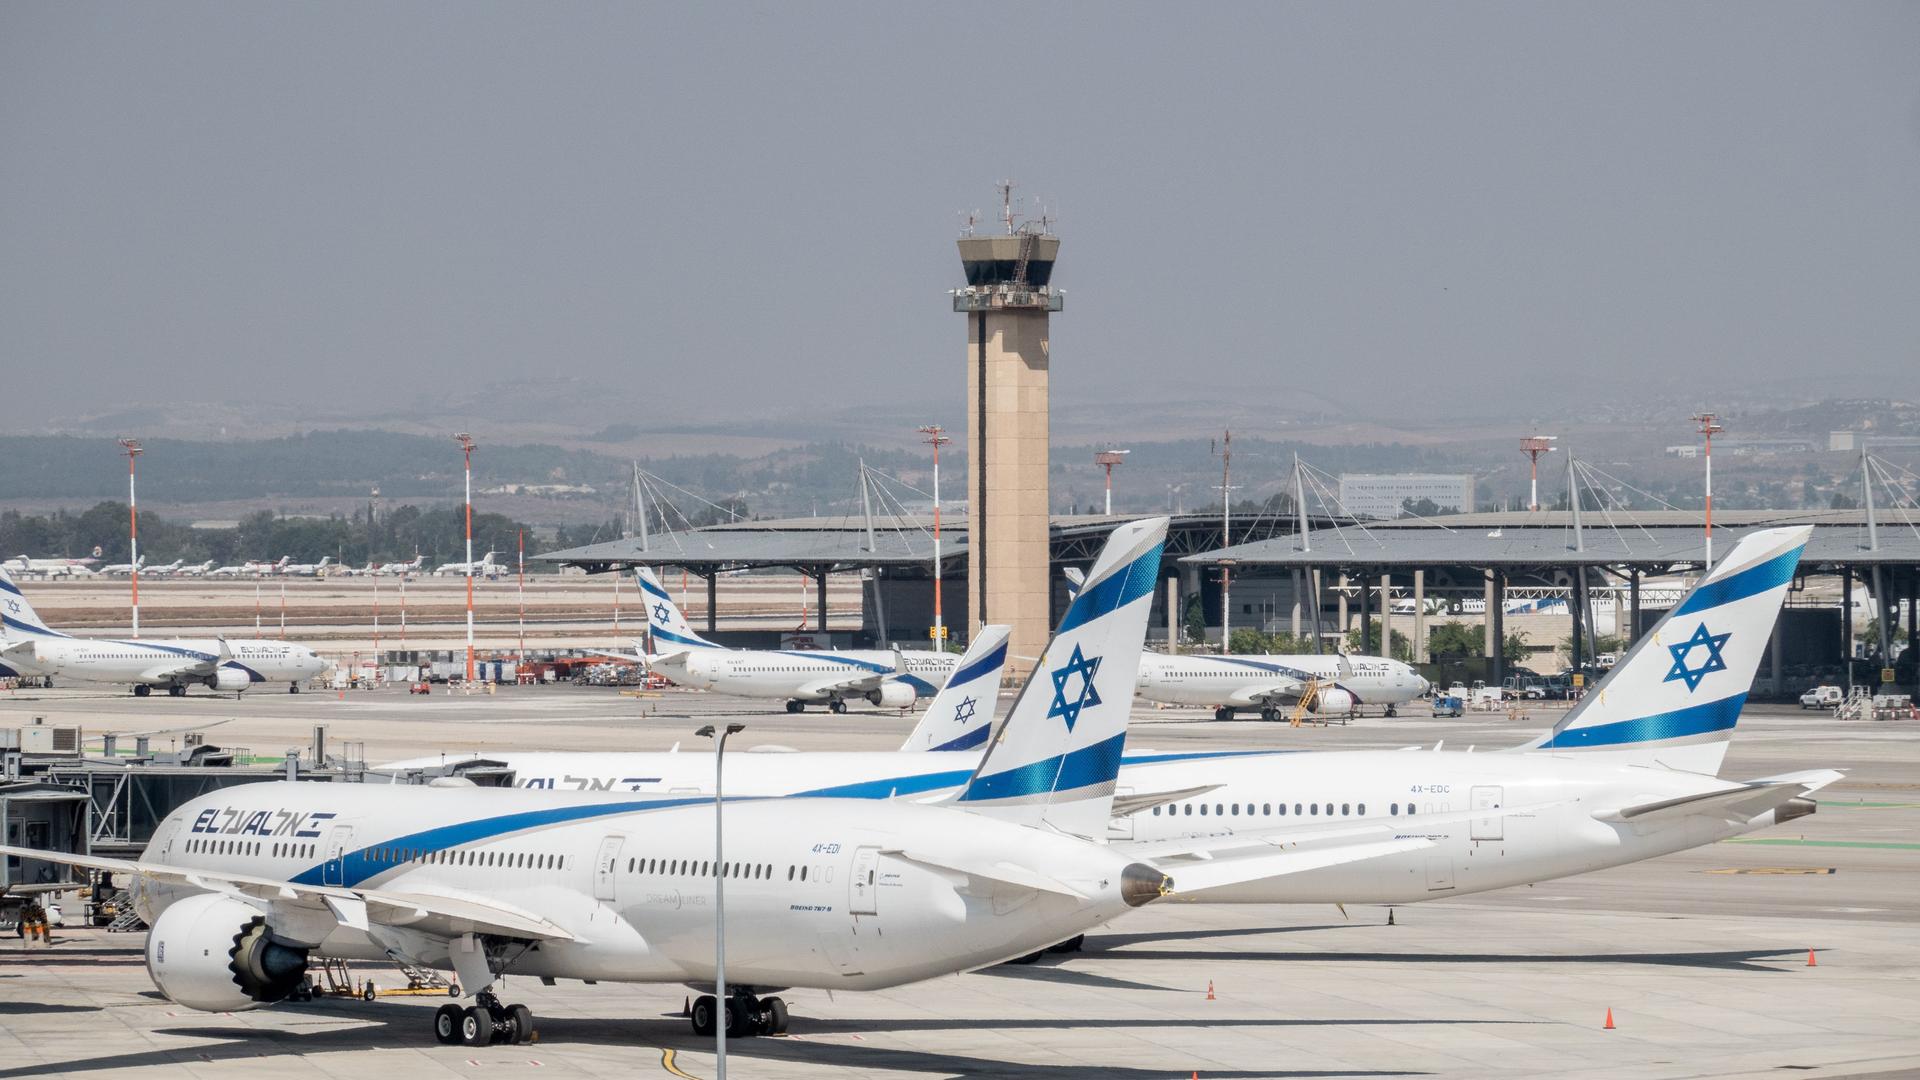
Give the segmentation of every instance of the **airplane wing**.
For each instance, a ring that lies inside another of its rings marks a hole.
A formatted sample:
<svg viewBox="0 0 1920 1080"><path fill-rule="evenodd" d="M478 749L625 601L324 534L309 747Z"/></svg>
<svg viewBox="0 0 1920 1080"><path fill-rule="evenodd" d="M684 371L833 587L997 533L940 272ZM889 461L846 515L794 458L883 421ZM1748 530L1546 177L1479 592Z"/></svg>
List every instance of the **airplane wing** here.
<svg viewBox="0 0 1920 1080"><path fill-rule="evenodd" d="M1745 822L1841 779L1843 774L1835 770L1812 770L1805 772L1760 779L1709 792L1595 812L1592 816L1599 821L1620 824L1670 824L1687 816L1704 816Z"/></svg>
<svg viewBox="0 0 1920 1080"><path fill-rule="evenodd" d="M495 902L439 893L415 893L299 884L282 880L170 866L165 864L79 855L0 844L0 855L15 856L181 884L209 892L226 893L309 911L326 910L345 925L364 930L370 922L413 930L433 936L450 938L469 933L491 934L526 940L574 940L573 935L538 915Z"/></svg>
<svg viewBox="0 0 1920 1080"><path fill-rule="evenodd" d="M234 657L225 637L220 637L219 642L219 652L216 656L204 659L192 657L182 657L176 661L156 665L143 671L140 676L141 681L158 683L181 677L205 677L213 675L224 664Z"/></svg>
<svg viewBox="0 0 1920 1080"><path fill-rule="evenodd" d="M1290 819L1287 824L1264 824L1211 834L1150 841L1114 841L1111 847L1174 872L1173 867L1243 853L1286 847L1305 848L1309 846L1421 838L1450 827L1483 819L1527 816L1564 803L1558 800L1490 810L1465 810L1401 817L1323 820L1301 823Z"/></svg>
<svg viewBox="0 0 1920 1080"><path fill-rule="evenodd" d="M816 697L836 692L865 692L877 689L880 685L897 676L897 672L850 672L844 675L824 678L801 686L795 697Z"/></svg>
<svg viewBox="0 0 1920 1080"><path fill-rule="evenodd" d="M34 642L30 639L17 639L0 642L0 661L12 656L31 657L34 650Z"/></svg>
<svg viewBox="0 0 1920 1080"><path fill-rule="evenodd" d="M1307 685L1299 680L1288 677L1282 677L1265 684L1257 684L1240 689L1232 695L1237 701L1250 705L1290 706L1298 703L1306 691Z"/></svg>
<svg viewBox="0 0 1920 1080"><path fill-rule="evenodd" d="M1184 894L1383 857L1434 846L1435 842L1425 837L1402 838L1304 848L1244 852L1198 862L1154 862L1154 866L1172 879L1171 898L1178 899Z"/></svg>

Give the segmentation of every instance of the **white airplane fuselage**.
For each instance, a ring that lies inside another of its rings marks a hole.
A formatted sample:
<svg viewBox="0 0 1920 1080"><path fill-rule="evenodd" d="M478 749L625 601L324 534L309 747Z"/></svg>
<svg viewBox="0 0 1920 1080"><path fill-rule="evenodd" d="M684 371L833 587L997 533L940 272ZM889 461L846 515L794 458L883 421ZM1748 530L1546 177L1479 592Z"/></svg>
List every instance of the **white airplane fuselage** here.
<svg viewBox="0 0 1920 1080"><path fill-rule="evenodd" d="M237 787L192 801L167 816L142 859L167 866L402 894L466 897L541 916L573 937L513 952L507 974L633 982L706 984L714 979L713 803L527 791L357 786L278 782ZM1121 889L1129 860L1110 848L953 809L854 800L760 801L726 803L727 978L735 986L877 989L995 963L1073 936L1129 910ZM304 932L289 923L275 932L303 934L318 955L380 962L397 940L419 951L409 959L444 967L451 963L447 943L363 930L324 917ZM187 948L162 920L168 907L206 890L141 877L134 904L168 948ZM939 867L1008 865L1070 887L1081 897L1016 887ZM1131 887L1135 904L1146 902L1137 880Z"/></svg>
<svg viewBox="0 0 1920 1080"><path fill-rule="evenodd" d="M1774 823L1772 810L1750 821L1691 816L1655 825L1604 822L1594 815L1646 803L1720 790L1731 785L1718 777L1542 753L1426 751L1212 752L1168 753L1129 750L1123 758L1117 788L1120 797L1207 790L1109 822L1108 839L1117 846L1223 834L1283 834L1288 828L1389 821L1403 834L1430 837L1431 848L1173 897L1183 901L1265 903L1349 902L1404 903L1541 881L1630 863L1724 839ZM921 800L940 799L967 782L979 760L979 751L754 753L735 750L726 759L727 794ZM559 790L712 796L713 760L711 753L507 753L473 755L512 768L515 786ZM384 772L431 768L459 758L423 758L380 766ZM1472 810L1488 810L1485 818L1465 819Z"/></svg>
<svg viewBox="0 0 1920 1080"><path fill-rule="evenodd" d="M33 638L31 652L8 652L7 665L25 674L51 676L80 682L158 686L210 685L218 689L237 690L260 683L301 683L325 671L328 663L306 646L276 640L254 639L228 639L225 644L230 656L209 676L181 676L161 673L188 663L210 664L220 658L222 643L214 639L115 640L48 636Z"/></svg>
<svg viewBox="0 0 1920 1080"><path fill-rule="evenodd" d="M1311 682L1350 693L1355 705L1392 707L1417 699L1428 690L1430 684L1405 662L1379 657L1348 657L1343 667L1341 656L1329 655L1172 656L1150 652L1142 655L1137 695L1147 700L1167 704L1204 707L1252 708L1261 706L1264 695L1281 685L1303 686Z"/></svg>
<svg viewBox="0 0 1920 1080"><path fill-rule="evenodd" d="M807 702L865 699L868 695L862 691L835 688L849 680L879 681L895 670L895 652L888 650L839 650L814 652L693 648L653 660L649 666L678 685L734 696ZM933 695L955 668L960 654L923 651L902 651L904 674L886 681L910 688L915 698Z"/></svg>

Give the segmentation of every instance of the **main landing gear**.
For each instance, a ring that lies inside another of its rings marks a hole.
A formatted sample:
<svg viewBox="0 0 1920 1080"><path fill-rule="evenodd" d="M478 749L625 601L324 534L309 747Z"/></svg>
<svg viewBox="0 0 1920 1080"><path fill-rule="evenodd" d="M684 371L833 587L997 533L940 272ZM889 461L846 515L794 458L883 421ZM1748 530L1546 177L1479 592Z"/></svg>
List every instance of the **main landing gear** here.
<svg viewBox="0 0 1920 1080"><path fill-rule="evenodd" d="M167 691L169 696L180 697L186 696L187 688L183 685L169 685Z"/></svg>
<svg viewBox="0 0 1920 1080"><path fill-rule="evenodd" d="M1214 709L1214 720L1217 722L1225 722L1232 721L1235 716L1235 710L1231 707L1221 706Z"/></svg>
<svg viewBox="0 0 1920 1080"><path fill-rule="evenodd" d="M843 714L847 712L848 708L846 702L842 700L836 699L829 703L829 712L836 714Z"/></svg>
<svg viewBox="0 0 1920 1080"><path fill-rule="evenodd" d="M299 683L295 682L289 684L288 692L291 694L298 694L301 692Z"/></svg>
<svg viewBox="0 0 1920 1080"><path fill-rule="evenodd" d="M1397 708L1395 705L1389 704L1385 709L1384 715L1388 718L1392 718L1397 717Z"/></svg>
<svg viewBox="0 0 1920 1080"><path fill-rule="evenodd" d="M805 704L797 700L789 700L785 703L786 713L793 714L803 713L805 709Z"/></svg>
<svg viewBox="0 0 1920 1080"><path fill-rule="evenodd" d="M152 689L151 685L141 684L137 684L132 689L133 696L144 697L150 696Z"/></svg>
<svg viewBox="0 0 1920 1080"><path fill-rule="evenodd" d="M730 992L726 1012L726 1031L729 1038L786 1034L790 1015L786 1005L780 997L757 998L749 990L737 989ZM694 999L689 1010L689 1019L696 1036L711 1037L715 1031L718 1003L714 995L702 995Z"/></svg>
<svg viewBox="0 0 1920 1080"><path fill-rule="evenodd" d="M488 990L477 995L473 1006L464 1008L456 1004L444 1004L435 1013L434 1029L437 1041L443 1044L460 1044L470 1046L483 1046L491 1044L526 1044L534 1038L533 1016L526 1006L518 1004L505 1006Z"/></svg>

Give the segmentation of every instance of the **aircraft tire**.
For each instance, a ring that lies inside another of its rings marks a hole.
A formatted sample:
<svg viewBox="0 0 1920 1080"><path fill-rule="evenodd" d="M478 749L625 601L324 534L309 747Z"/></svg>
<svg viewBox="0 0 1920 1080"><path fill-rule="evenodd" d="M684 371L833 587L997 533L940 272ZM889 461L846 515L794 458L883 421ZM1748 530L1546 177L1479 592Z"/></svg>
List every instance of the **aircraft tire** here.
<svg viewBox="0 0 1920 1080"><path fill-rule="evenodd" d="M151 695L152 687L145 684L138 684L133 689L133 694L138 697L146 697Z"/></svg>
<svg viewBox="0 0 1920 1080"><path fill-rule="evenodd" d="M840 700L835 700L829 704L830 713L839 714L843 714L847 712L847 706L845 702Z"/></svg>
<svg viewBox="0 0 1920 1080"><path fill-rule="evenodd" d="M786 1003L777 996L763 999L763 1033L770 1035L781 1035L787 1033L790 1016Z"/></svg>
<svg viewBox="0 0 1920 1080"><path fill-rule="evenodd" d="M1217 707L1214 711L1214 720L1217 722L1228 722L1234 719L1234 710L1228 706Z"/></svg>
<svg viewBox="0 0 1920 1080"><path fill-rule="evenodd" d="M510 1032L509 1042L516 1045L527 1044L532 1040L534 1029L533 1015L528 1007L521 1004L515 1004L507 1007Z"/></svg>
<svg viewBox="0 0 1920 1080"><path fill-rule="evenodd" d="M711 1037L714 1033L716 1001L712 995L702 995L694 1000L689 1016L693 1032L698 1037Z"/></svg>
<svg viewBox="0 0 1920 1080"><path fill-rule="evenodd" d="M786 712L790 714L802 713L804 710L804 704L796 700L790 700L785 703Z"/></svg>
<svg viewBox="0 0 1920 1080"><path fill-rule="evenodd" d="M474 1047L490 1045L494 1034L494 1026L490 1011L477 1005L461 1010L460 1042L465 1045Z"/></svg>
<svg viewBox="0 0 1920 1080"><path fill-rule="evenodd" d="M463 1008L455 1004L444 1004L436 1011L434 1023L435 1036L438 1042L445 1045L452 1045L461 1043Z"/></svg>

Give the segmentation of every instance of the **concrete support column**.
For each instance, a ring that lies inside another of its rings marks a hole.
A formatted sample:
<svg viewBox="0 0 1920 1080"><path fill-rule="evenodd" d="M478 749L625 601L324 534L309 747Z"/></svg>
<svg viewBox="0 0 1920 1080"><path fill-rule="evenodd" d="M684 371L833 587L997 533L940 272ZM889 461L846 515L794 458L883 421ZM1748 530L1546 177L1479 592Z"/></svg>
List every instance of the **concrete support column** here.
<svg viewBox="0 0 1920 1080"><path fill-rule="evenodd" d="M879 648L890 648L890 629L886 611L881 582L881 570L877 567L870 570L872 594L874 604Z"/></svg>
<svg viewBox="0 0 1920 1080"><path fill-rule="evenodd" d="M1590 658L1585 655L1586 637L1584 630L1585 618L1585 575L1576 569L1569 597L1569 606L1571 626L1571 666L1577 672L1583 670L1583 661Z"/></svg>
<svg viewBox="0 0 1920 1080"><path fill-rule="evenodd" d="M1845 668L1845 688L1850 693L1853 687L1854 626L1853 621L1853 566L1842 567L1843 583L1842 595L1843 661Z"/></svg>
<svg viewBox="0 0 1920 1080"><path fill-rule="evenodd" d="M1338 578L1337 611L1337 631L1340 636L1347 634L1351 628L1349 617L1349 603L1347 589L1349 582L1349 576L1343 572Z"/></svg>
<svg viewBox="0 0 1920 1080"><path fill-rule="evenodd" d="M828 575L824 569L815 575L817 606L817 617L816 626L817 630L824 634L828 629L827 610L827 593Z"/></svg>
<svg viewBox="0 0 1920 1080"><path fill-rule="evenodd" d="M1489 617L1494 645L1492 653L1493 669L1492 685L1503 685L1506 673L1506 662L1504 658L1504 618L1505 580L1503 572L1491 571L1490 587L1494 601L1489 607Z"/></svg>
<svg viewBox="0 0 1920 1080"><path fill-rule="evenodd" d="M1416 569L1413 573L1413 591L1414 605L1412 653L1415 664L1423 664L1428 662L1428 645L1425 621L1426 617L1424 606L1424 570Z"/></svg>
<svg viewBox="0 0 1920 1080"><path fill-rule="evenodd" d="M1495 596L1494 587L1494 571L1488 570L1484 572L1484 584L1483 588L1485 608L1483 619L1483 657L1489 660L1496 654L1495 640L1494 609Z"/></svg>
<svg viewBox="0 0 1920 1080"><path fill-rule="evenodd" d="M1301 570L1295 568L1291 573L1292 605L1290 627L1290 632L1297 641L1302 633L1303 579L1303 574Z"/></svg>
<svg viewBox="0 0 1920 1080"><path fill-rule="evenodd" d="M1382 573L1380 580L1380 615L1382 627L1381 632L1381 655L1391 658L1393 654L1392 633L1391 573Z"/></svg>
<svg viewBox="0 0 1920 1080"><path fill-rule="evenodd" d="M1641 571L1637 568L1630 570L1630 602L1629 629L1624 638L1629 648L1639 640L1643 627L1641 604Z"/></svg>
<svg viewBox="0 0 1920 1080"><path fill-rule="evenodd" d="M707 604L706 619L708 632L713 634L717 629L717 572L705 574Z"/></svg>
<svg viewBox="0 0 1920 1080"><path fill-rule="evenodd" d="M1322 599L1322 572L1317 566L1308 570L1310 585L1310 595L1309 599L1311 619L1312 652L1317 655L1321 653L1323 648L1322 635L1323 614Z"/></svg>
<svg viewBox="0 0 1920 1080"><path fill-rule="evenodd" d="M1773 695L1780 695L1783 691L1783 638L1785 626L1783 619L1776 619L1769 643L1769 675Z"/></svg>
<svg viewBox="0 0 1920 1080"><path fill-rule="evenodd" d="M1373 655L1373 645L1371 609L1371 596L1366 576L1362 574L1355 577L1358 588L1360 635L1360 655Z"/></svg>
<svg viewBox="0 0 1920 1080"><path fill-rule="evenodd" d="M1891 632L1890 623L1897 624L1899 612L1897 602L1891 602L1884 586L1885 579L1883 567L1877 563L1872 569L1871 576L1872 597L1877 609L1877 617L1875 621L1879 662L1882 667L1891 666Z"/></svg>
<svg viewBox="0 0 1920 1080"><path fill-rule="evenodd" d="M1177 574L1167 578L1165 582L1165 596L1168 649L1169 655L1178 655L1180 650L1180 614L1181 594L1180 581Z"/></svg>

